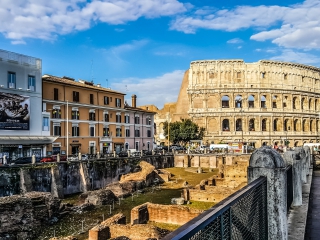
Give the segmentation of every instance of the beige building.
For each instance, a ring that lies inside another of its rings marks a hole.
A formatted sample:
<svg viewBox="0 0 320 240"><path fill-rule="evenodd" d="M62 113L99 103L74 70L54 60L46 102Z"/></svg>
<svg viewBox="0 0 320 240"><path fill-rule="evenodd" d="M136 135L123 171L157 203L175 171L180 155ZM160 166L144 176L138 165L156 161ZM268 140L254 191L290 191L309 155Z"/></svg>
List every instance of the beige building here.
<svg viewBox="0 0 320 240"><path fill-rule="evenodd" d="M319 142L318 135L319 135L320 69L315 67L299 64L286 62L263 60L253 63L246 63L242 60L203 60L191 62L190 66L184 77L176 104L170 104L176 110L172 112L166 104L155 118L157 125L157 133L161 131L161 124L169 119L175 121L188 117L206 130L204 142L208 144L224 142L253 142L256 148L264 144L284 143L288 139L290 146L297 146L307 142ZM158 134L156 141L160 139Z"/></svg>

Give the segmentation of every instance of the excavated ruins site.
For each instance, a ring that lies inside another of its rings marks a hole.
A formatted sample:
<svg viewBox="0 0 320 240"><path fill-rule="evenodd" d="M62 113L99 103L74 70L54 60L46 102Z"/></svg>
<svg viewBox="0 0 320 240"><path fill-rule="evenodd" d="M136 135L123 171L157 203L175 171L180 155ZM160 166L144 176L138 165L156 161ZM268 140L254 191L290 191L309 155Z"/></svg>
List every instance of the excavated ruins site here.
<svg viewBox="0 0 320 240"><path fill-rule="evenodd" d="M249 164L249 155L234 155L232 156L215 156L215 165L219 173L203 180L198 184L194 186L190 186L187 182L183 182L183 187L181 198L172 199L172 205L164 205L147 202L135 207L131 211L131 216L130 223L127 223L128 219L123 214L119 213L99 223L90 229L86 238L90 240L120 239L130 239L134 240L151 239L159 239L169 232L147 223L152 222L169 224L182 225L200 214L203 210L196 209L188 207L188 203L193 201L206 202L219 202L247 184L247 168ZM89 211L96 206L106 205L110 205L119 199L129 197L147 187L168 183L172 178L171 173L164 169L155 169L155 167L144 161L140 161L140 171L133 173L122 175L120 181L115 183L109 184L103 189L82 193L79 197L84 203L79 206L71 206L67 204L61 204L61 200L53 196L49 193L39 192L33 192L22 195L17 195L0 198L0 239L32 239L37 233L37 229L44 223L54 224L62 216L66 217L68 212L78 210L85 211ZM190 171L195 171L200 174L206 169L206 171L212 171L212 165L209 160L207 164L200 164L196 167L190 168ZM51 238L52 240L73 239L78 239L76 235L66 237L57 237Z"/></svg>

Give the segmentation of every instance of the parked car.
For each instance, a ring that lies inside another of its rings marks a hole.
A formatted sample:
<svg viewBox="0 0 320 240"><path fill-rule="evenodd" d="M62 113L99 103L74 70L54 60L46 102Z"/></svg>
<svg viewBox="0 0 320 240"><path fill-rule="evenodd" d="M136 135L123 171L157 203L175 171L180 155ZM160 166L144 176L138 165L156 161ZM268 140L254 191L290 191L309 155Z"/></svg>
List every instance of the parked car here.
<svg viewBox="0 0 320 240"><path fill-rule="evenodd" d="M32 157L21 157L19 158L18 158L11 163L13 164L31 164L32 162ZM38 157L36 157L36 162L40 162L40 158Z"/></svg>
<svg viewBox="0 0 320 240"><path fill-rule="evenodd" d="M117 154L119 158L120 157L128 157L128 152L126 151L122 151Z"/></svg>
<svg viewBox="0 0 320 240"><path fill-rule="evenodd" d="M152 155L152 151L144 150L143 151L143 155Z"/></svg>
<svg viewBox="0 0 320 240"><path fill-rule="evenodd" d="M50 155L52 156L47 156L42 158L40 161L41 162L56 162L57 160L57 155ZM66 155L60 155L60 161L66 161L67 159Z"/></svg>
<svg viewBox="0 0 320 240"><path fill-rule="evenodd" d="M53 158L50 156L46 157L44 157L39 161L42 162L54 162Z"/></svg>

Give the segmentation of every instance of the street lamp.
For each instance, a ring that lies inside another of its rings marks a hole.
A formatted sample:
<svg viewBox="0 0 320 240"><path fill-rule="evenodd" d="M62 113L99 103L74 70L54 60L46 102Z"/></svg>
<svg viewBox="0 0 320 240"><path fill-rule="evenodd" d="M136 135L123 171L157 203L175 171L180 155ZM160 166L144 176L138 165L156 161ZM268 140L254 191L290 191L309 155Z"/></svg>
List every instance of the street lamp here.
<svg viewBox="0 0 320 240"><path fill-rule="evenodd" d="M68 123L68 101L67 99L66 110L66 146L67 144L66 149L66 155L68 159L69 140L69 136Z"/></svg>

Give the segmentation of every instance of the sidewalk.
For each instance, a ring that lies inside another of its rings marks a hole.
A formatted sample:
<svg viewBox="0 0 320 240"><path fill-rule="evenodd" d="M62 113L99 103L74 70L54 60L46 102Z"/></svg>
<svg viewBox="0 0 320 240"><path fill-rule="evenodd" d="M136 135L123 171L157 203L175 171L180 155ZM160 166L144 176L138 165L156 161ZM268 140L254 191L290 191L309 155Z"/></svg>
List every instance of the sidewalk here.
<svg viewBox="0 0 320 240"><path fill-rule="evenodd" d="M314 168L310 194L310 199L308 212L306 229L305 236L304 240L315 239L320 239L320 170L315 168Z"/></svg>

